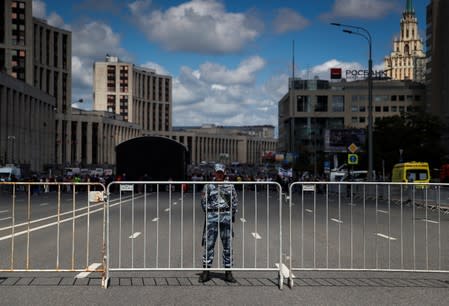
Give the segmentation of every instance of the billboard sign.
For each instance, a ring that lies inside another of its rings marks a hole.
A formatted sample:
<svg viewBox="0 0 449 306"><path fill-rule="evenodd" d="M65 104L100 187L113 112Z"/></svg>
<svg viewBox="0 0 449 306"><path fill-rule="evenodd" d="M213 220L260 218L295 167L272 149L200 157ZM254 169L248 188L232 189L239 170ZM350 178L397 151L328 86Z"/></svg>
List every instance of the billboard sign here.
<svg viewBox="0 0 449 306"><path fill-rule="evenodd" d="M342 73L342 69L340 68L330 68L330 78L333 79L341 79Z"/></svg>
<svg viewBox="0 0 449 306"><path fill-rule="evenodd" d="M327 129L324 134L325 142L324 148L325 152L348 152L348 146L353 144L359 148L363 148L366 138L366 129Z"/></svg>

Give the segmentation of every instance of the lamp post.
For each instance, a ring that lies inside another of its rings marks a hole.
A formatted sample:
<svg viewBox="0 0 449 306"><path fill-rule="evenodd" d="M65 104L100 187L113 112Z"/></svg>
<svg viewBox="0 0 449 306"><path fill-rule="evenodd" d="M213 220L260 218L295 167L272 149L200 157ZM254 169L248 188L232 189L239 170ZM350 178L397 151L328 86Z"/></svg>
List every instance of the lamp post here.
<svg viewBox="0 0 449 306"><path fill-rule="evenodd" d="M331 23L331 25L345 28L343 32L360 36L366 39L368 43L369 47L368 73L368 180L374 180L373 173L373 99L372 94L373 86L372 73L373 75L372 66L372 39L369 31L362 27L356 26L337 23ZM349 30L347 28L355 29L355 31Z"/></svg>

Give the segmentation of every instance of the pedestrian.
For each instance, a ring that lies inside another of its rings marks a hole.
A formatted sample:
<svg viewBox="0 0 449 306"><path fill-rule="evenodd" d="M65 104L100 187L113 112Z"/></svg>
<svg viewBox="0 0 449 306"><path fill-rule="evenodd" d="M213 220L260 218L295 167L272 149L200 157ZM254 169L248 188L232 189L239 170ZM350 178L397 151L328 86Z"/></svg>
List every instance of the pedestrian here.
<svg viewBox="0 0 449 306"><path fill-rule="evenodd" d="M202 243L203 249L203 268L211 268L213 262L215 243L219 232L223 248L223 264L224 268L232 268L233 262L232 246L233 232L233 224L235 220L235 215L237 211L238 201L237 194L234 185L229 183L224 182L225 174L225 167L221 164L216 164L214 168L214 181L223 183L211 183L204 185L201 195L201 204L202 208L205 213L205 218ZM204 270L199 277L199 283L207 282L210 278L209 270ZM231 271L225 271L225 281L235 283L236 281Z"/></svg>

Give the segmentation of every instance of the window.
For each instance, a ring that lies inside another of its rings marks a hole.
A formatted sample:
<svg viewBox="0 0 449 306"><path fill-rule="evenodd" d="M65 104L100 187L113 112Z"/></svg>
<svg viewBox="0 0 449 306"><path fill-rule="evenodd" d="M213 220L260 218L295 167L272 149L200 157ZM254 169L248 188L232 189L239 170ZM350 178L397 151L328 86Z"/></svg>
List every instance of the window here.
<svg viewBox="0 0 449 306"><path fill-rule="evenodd" d="M389 112L389 107L387 106L383 106L383 112Z"/></svg>
<svg viewBox="0 0 449 306"><path fill-rule="evenodd" d="M340 95L336 96L332 96L332 112L344 112L344 96Z"/></svg>
<svg viewBox="0 0 449 306"><path fill-rule="evenodd" d="M381 107L379 106L375 106L375 112L381 112Z"/></svg>
<svg viewBox="0 0 449 306"><path fill-rule="evenodd" d="M362 105L360 106L359 107L359 111L361 112L365 112L366 110L366 106Z"/></svg>
<svg viewBox="0 0 449 306"><path fill-rule="evenodd" d="M397 106L392 106L391 109L392 112L397 112Z"/></svg>
<svg viewBox="0 0 449 306"><path fill-rule="evenodd" d="M404 101L405 99L404 95L400 95L399 97L399 101Z"/></svg>
<svg viewBox="0 0 449 306"><path fill-rule="evenodd" d="M359 110L359 106L356 104L352 104L351 108L351 112L358 112Z"/></svg>
<svg viewBox="0 0 449 306"><path fill-rule="evenodd" d="M392 97L391 95L391 101L397 101L397 96L393 95Z"/></svg>
<svg viewBox="0 0 449 306"><path fill-rule="evenodd" d="M317 99L315 107L315 111L318 112L327 112L328 110L328 96L317 96Z"/></svg>
<svg viewBox="0 0 449 306"><path fill-rule="evenodd" d="M366 119L365 117L359 117L359 122L361 123L365 123Z"/></svg>
<svg viewBox="0 0 449 306"><path fill-rule="evenodd" d="M310 112L310 96L297 96L297 112Z"/></svg>
<svg viewBox="0 0 449 306"><path fill-rule="evenodd" d="M358 123L358 118L356 117L351 117L351 122L355 124L356 123Z"/></svg>

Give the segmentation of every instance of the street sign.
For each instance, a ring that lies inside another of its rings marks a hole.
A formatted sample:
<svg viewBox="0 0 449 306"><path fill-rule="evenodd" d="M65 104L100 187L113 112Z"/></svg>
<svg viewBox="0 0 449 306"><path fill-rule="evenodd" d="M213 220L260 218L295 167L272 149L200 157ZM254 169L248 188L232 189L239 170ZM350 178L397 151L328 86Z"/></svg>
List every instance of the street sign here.
<svg viewBox="0 0 449 306"><path fill-rule="evenodd" d="M349 152L354 153L358 150L358 148L356 144L352 143L348 148Z"/></svg>
<svg viewBox="0 0 449 306"><path fill-rule="evenodd" d="M357 165L358 163L358 155L356 154L348 154L348 164L351 165Z"/></svg>
<svg viewBox="0 0 449 306"><path fill-rule="evenodd" d="M303 185L302 188L303 186L303 191L310 191L314 192L315 190L315 185Z"/></svg>
<svg viewBox="0 0 449 306"><path fill-rule="evenodd" d="M122 184L124 185L120 185L120 191L133 191L134 186L130 184Z"/></svg>

